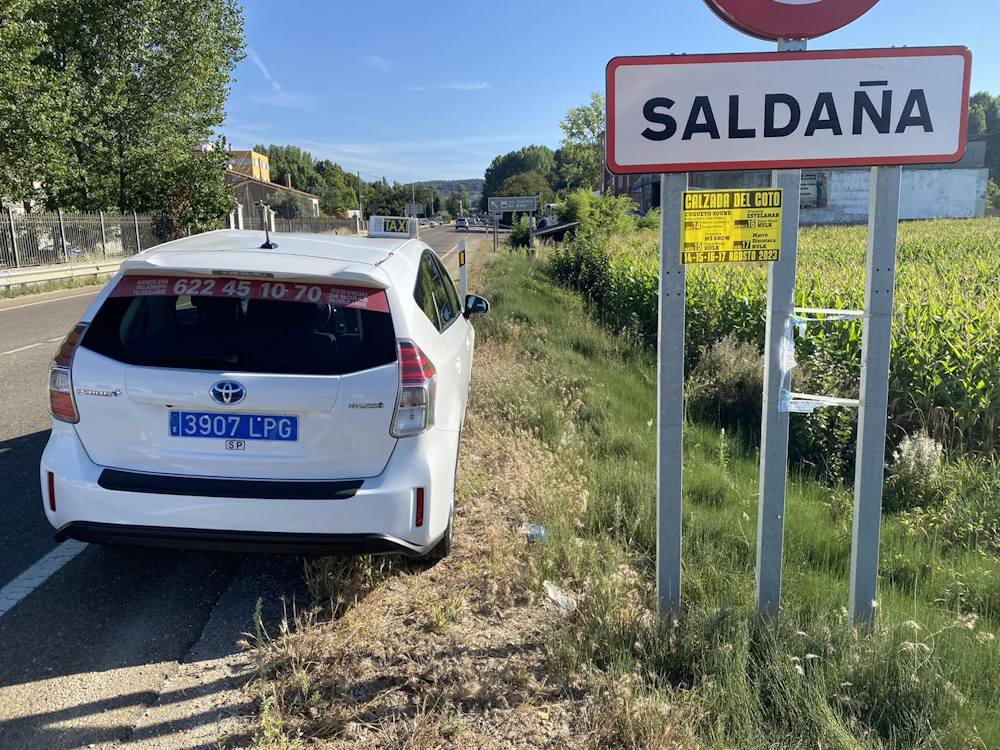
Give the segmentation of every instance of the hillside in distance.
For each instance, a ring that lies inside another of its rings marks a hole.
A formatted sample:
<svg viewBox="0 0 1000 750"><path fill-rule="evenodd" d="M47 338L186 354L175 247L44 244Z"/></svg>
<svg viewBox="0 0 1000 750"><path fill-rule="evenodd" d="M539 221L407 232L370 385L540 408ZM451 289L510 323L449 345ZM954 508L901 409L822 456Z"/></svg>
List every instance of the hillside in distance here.
<svg viewBox="0 0 1000 750"><path fill-rule="evenodd" d="M468 179L446 180L430 180L406 184L408 188L410 184L420 187L434 187L443 195L447 195L459 192L461 185L465 185L471 196L475 198L482 193L484 178L470 178Z"/></svg>

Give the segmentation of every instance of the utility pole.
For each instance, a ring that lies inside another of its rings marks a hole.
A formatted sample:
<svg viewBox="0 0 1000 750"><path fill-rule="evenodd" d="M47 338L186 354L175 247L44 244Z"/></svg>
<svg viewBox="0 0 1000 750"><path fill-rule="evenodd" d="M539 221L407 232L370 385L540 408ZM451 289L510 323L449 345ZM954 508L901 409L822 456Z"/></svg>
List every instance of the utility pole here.
<svg viewBox="0 0 1000 750"><path fill-rule="evenodd" d="M358 186L359 214L363 222L363 199L362 184L361 180L360 171L357 172Z"/></svg>

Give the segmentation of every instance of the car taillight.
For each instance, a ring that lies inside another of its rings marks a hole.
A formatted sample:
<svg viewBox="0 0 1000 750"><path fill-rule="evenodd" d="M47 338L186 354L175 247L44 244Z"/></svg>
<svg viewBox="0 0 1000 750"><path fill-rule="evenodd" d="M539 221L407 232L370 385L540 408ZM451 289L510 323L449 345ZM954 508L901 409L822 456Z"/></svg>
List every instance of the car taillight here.
<svg viewBox="0 0 1000 750"><path fill-rule="evenodd" d="M60 346L54 358L49 374L49 388L50 410L53 417L62 421L75 423L79 421L79 416L77 410L73 393L71 369L76 350L87 328L86 324L80 323L71 330Z"/></svg>
<svg viewBox="0 0 1000 750"><path fill-rule="evenodd" d="M397 344L400 378L398 397L393 419L392 436L403 437L418 435L429 429L433 424L436 383L436 370L424 353L411 341L399 340Z"/></svg>

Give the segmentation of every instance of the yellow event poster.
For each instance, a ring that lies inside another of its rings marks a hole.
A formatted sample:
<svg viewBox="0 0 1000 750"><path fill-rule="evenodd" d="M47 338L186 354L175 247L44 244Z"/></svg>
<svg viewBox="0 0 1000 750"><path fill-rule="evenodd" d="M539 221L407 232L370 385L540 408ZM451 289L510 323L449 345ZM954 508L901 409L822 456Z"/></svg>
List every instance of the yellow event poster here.
<svg viewBox="0 0 1000 750"><path fill-rule="evenodd" d="M778 261L780 252L783 196L781 189L765 189L684 191L682 205L681 264L765 262Z"/></svg>

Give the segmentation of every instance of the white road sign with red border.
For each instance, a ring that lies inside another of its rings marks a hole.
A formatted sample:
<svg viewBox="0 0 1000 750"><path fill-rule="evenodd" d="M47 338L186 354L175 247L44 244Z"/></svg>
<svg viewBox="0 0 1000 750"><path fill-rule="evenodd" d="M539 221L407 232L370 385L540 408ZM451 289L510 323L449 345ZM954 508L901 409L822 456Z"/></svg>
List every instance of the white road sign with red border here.
<svg viewBox="0 0 1000 750"><path fill-rule="evenodd" d="M972 53L964 47L890 49L615 58L607 66L607 166L613 174L956 162L965 152Z"/></svg>
<svg viewBox="0 0 1000 750"><path fill-rule="evenodd" d="M782 38L813 38L829 33L854 21L873 7L879 0L705 0L708 7L730 26L753 37L770 40Z"/></svg>

